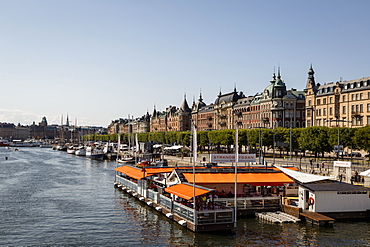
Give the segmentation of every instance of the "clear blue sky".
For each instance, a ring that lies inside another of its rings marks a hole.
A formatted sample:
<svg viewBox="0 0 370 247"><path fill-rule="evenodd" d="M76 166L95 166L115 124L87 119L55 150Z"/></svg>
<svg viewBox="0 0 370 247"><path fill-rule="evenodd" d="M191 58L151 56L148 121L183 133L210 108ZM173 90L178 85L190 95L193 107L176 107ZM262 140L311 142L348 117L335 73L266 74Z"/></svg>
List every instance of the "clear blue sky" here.
<svg viewBox="0 0 370 247"><path fill-rule="evenodd" d="M70 122L80 125L90 125L107 126L112 120L132 115L136 117L144 115L147 111L152 112L155 104L157 110L163 110L170 105L180 106L185 93L190 106L194 97L198 99L200 90L207 105L214 101L221 89L222 93L231 92L235 86L249 96L261 91L268 85L275 67L280 66L282 77L288 88L304 89L310 64L313 64L317 82L324 83L340 80L350 80L369 76L370 50L370 22L369 18L370 2L365 0L345 1L220 1L210 0L206 1L99 0L44 0L0 0L0 79L1 87L0 122L20 123L25 125L40 122L45 115L50 123L60 123L62 115L69 115Z"/></svg>

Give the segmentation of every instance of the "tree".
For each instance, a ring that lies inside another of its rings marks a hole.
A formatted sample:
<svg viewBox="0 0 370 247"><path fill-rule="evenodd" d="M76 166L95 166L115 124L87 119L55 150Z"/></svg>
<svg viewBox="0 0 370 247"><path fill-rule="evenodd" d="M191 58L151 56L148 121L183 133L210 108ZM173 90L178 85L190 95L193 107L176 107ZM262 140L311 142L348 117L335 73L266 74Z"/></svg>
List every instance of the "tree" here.
<svg viewBox="0 0 370 247"><path fill-rule="evenodd" d="M302 129L301 134L298 139L299 146L303 148L305 150L309 150L314 152L315 153L315 157L317 157L318 153L322 153L322 157L324 154L324 152L328 152L332 150L332 149L329 143L329 137L328 132L329 128L325 127L313 126L314 127L309 127Z"/></svg>
<svg viewBox="0 0 370 247"><path fill-rule="evenodd" d="M370 127L368 124L367 126L360 128L356 129L355 133L354 134L353 140L355 144L358 149L362 149L366 151L368 153L370 153Z"/></svg>

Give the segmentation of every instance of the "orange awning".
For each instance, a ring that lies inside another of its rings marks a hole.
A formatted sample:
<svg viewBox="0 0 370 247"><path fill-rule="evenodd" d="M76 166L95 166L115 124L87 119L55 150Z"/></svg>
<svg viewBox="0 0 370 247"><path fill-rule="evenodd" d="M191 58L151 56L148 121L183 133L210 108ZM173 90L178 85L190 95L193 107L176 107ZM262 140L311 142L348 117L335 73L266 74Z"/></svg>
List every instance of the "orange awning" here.
<svg viewBox="0 0 370 247"><path fill-rule="evenodd" d="M123 166L115 169L115 170L135 179L141 179L145 177L151 175L146 172L142 171L142 169L135 168L130 166Z"/></svg>
<svg viewBox="0 0 370 247"><path fill-rule="evenodd" d="M165 189L166 192L176 195L187 200L189 200L193 198L194 196L194 190L193 186L185 184L179 184L166 188ZM213 190L208 190L195 187L195 196L198 196L209 192Z"/></svg>
<svg viewBox="0 0 370 247"><path fill-rule="evenodd" d="M151 174L165 173L169 173L173 171L173 170L177 168L171 167L167 167L151 168L147 167L146 168L145 167L146 173Z"/></svg>
<svg viewBox="0 0 370 247"><path fill-rule="evenodd" d="M281 186L287 183L293 183L295 182L283 173L237 173L237 184L251 184L255 186L263 186L261 185L270 186ZM205 184L224 183L222 184L231 183L235 183L235 173L195 173L195 180L196 184ZM189 183L193 183L193 173L183 173L183 174Z"/></svg>

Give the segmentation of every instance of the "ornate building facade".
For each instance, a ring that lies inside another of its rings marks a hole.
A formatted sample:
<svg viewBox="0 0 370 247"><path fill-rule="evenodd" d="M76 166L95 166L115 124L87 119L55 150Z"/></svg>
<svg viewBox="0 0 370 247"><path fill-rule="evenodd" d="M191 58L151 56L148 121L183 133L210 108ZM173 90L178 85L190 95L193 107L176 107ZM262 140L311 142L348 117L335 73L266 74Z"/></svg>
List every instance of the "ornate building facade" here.
<svg viewBox="0 0 370 247"><path fill-rule="evenodd" d="M150 118L150 131L153 132L177 131L187 131L191 129L191 114L192 110L190 109L185 96L180 109L174 106L170 106L163 112L158 112L155 108L152 115Z"/></svg>
<svg viewBox="0 0 370 247"><path fill-rule="evenodd" d="M361 127L370 124L370 77L363 78L347 81L343 81L331 82L320 85L320 83L316 83L314 76L315 73L311 65L308 74L308 78L305 91L306 93L306 126L346 126Z"/></svg>

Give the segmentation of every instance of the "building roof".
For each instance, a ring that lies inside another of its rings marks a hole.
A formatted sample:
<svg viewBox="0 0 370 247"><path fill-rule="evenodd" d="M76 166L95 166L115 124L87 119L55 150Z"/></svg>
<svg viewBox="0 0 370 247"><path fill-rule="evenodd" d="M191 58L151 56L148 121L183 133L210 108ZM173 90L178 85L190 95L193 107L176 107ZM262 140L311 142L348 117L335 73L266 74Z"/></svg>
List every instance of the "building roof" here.
<svg viewBox="0 0 370 247"><path fill-rule="evenodd" d="M365 171L364 171L359 174L361 176L366 176L370 177L370 169Z"/></svg>
<svg viewBox="0 0 370 247"><path fill-rule="evenodd" d="M225 94L221 94L221 91L220 93L215 101L215 105L217 105L221 103L222 102L229 103L233 102L237 102L238 99L245 97L243 93L241 91L238 95L238 93L235 88L233 92Z"/></svg>
<svg viewBox="0 0 370 247"><path fill-rule="evenodd" d="M177 195L178 196L187 200L189 200L193 198L194 196L194 189L195 191L195 196L203 195L212 191L212 189L204 188L204 187L189 185L190 184L181 183L183 184L179 184L166 188L165 189L166 192Z"/></svg>
<svg viewBox="0 0 370 247"><path fill-rule="evenodd" d="M331 181L319 181L302 185L304 187L312 191L329 191L348 192L359 192L370 191L370 188L365 187L357 185L354 185L342 182L329 180Z"/></svg>
<svg viewBox="0 0 370 247"><path fill-rule="evenodd" d="M297 181L301 183L308 183L325 180L329 180L334 178L335 177L321 176L312 174L304 173L300 172L278 166L274 166L283 172L290 177Z"/></svg>
<svg viewBox="0 0 370 247"><path fill-rule="evenodd" d="M261 173L249 172L239 173L238 171L237 178L237 183L250 184L256 186L260 185L271 186L282 186L285 184L293 183L295 182L283 173L277 172L273 172L269 173L267 172ZM235 183L235 174L231 172L232 173L212 173L214 172L207 173L197 173L196 174L190 173L183 173L184 176L189 183L193 183L195 178L195 183L202 184L214 184L219 183L226 184Z"/></svg>

